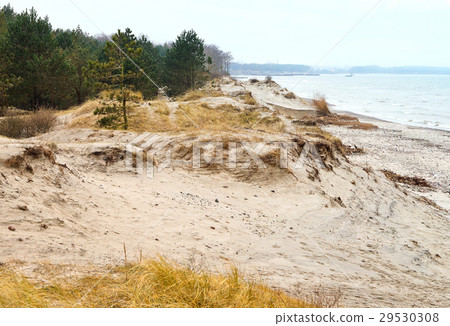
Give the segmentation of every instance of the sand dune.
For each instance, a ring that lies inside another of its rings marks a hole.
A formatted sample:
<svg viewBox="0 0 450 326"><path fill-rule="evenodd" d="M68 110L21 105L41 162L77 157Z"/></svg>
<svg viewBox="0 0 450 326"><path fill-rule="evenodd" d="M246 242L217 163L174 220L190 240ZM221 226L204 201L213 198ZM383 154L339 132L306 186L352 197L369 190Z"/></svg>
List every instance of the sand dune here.
<svg viewBox="0 0 450 326"><path fill-rule="evenodd" d="M126 145L140 135L132 132L63 128L36 138L18 141L0 138L0 251L2 263L15 259L26 263L20 268L31 275L36 262L48 260L55 263L107 265L123 258L123 247L125 243L129 260L138 259L141 252L146 256L163 255L183 263L199 263L213 270L222 270L232 261L248 272L259 275L272 286L279 287L292 294L312 292L320 287L331 293L341 290L343 297L342 305L350 307L442 307L450 304L449 212L421 200L416 190L395 184L378 171L385 166L392 170L390 155L371 156L347 159L335 149L322 155L326 164L320 164L310 155L303 155L294 149L289 150L288 161L302 163L283 170L268 160L265 168L245 165L247 157L238 162L236 168L227 169L225 163L198 169L189 168L190 155L180 154L176 157L179 162L155 173L153 178L131 171L124 160ZM158 133L158 142L148 143L148 151L161 163L163 154L181 143L186 147L201 141L221 138L219 133L183 133L174 134ZM365 138L367 131L342 129L340 136L350 145ZM24 149L39 145L54 153L54 161L44 155L31 156L23 154ZM293 134L288 133L265 135L267 142L293 141ZM7 167L6 161L16 155L22 155L26 160L14 167ZM415 154L404 152L401 157L413 160ZM261 103L268 100L256 94L255 99ZM432 170L425 160L422 168ZM371 149L367 140L362 146Z"/></svg>

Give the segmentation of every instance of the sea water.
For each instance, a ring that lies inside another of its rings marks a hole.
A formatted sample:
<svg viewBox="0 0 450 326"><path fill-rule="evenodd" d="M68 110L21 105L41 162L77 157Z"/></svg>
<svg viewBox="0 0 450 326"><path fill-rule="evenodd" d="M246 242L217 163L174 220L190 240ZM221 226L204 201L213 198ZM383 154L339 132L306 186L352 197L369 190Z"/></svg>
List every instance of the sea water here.
<svg viewBox="0 0 450 326"><path fill-rule="evenodd" d="M323 74L319 76L276 76L272 77L274 81L292 91L301 97L312 98L318 94L324 95L329 103L333 105L332 109L352 112L402 124L439 129L450 131L450 75L408 75L386 74L355 74L352 78L342 74ZM239 76L246 78L257 78L263 80L266 76Z"/></svg>

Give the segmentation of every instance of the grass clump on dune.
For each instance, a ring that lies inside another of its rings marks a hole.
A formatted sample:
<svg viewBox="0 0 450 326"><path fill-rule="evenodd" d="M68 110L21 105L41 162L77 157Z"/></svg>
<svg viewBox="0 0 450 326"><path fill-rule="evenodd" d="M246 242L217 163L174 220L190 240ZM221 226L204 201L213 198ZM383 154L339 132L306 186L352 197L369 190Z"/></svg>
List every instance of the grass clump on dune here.
<svg viewBox="0 0 450 326"><path fill-rule="evenodd" d="M222 131L235 131L245 129L251 129L256 125L258 130L269 132L284 132L285 126L279 117L272 115L265 115L255 110L246 110L242 111L230 105L223 105L213 108L206 103L198 104L186 103L188 104L181 104L176 114L177 123L179 130L192 130L196 129Z"/></svg>
<svg viewBox="0 0 450 326"><path fill-rule="evenodd" d="M312 103L316 109L318 114L321 116L327 116L331 115L331 113L329 109L328 104L325 97L322 95L317 95L312 101Z"/></svg>
<svg viewBox="0 0 450 326"><path fill-rule="evenodd" d="M195 308L208 307L234 307L238 308L255 307L316 307L318 303L309 303L268 287L260 282L253 280L248 280L235 268L231 268L227 275L221 275L195 270L172 263L161 258L115 268L102 279L102 274L93 276L85 276L74 280L70 279L61 279L51 283L39 284L5 268L0 268L0 307L101 307L105 308L118 307L187 307Z"/></svg>
<svg viewBox="0 0 450 326"><path fill-rule="evenodd" d="M197 90L193 90L189 91L182 95L177 99L180 101L192 101L208 97L219 97L224 95L223 93L215 89L209 88L204 88L206 89Z"/></svg>
<svg viewBox="0 0 450 326"><path fill-rule="evenodd" d="M162 101L155 101L151 103L150 107L144 107L140 106L134 107L129 110L129 126L128 130L138 132L165 132L176 131L176 127L172 121L170 114L170 110L166 103Z"/></svg>

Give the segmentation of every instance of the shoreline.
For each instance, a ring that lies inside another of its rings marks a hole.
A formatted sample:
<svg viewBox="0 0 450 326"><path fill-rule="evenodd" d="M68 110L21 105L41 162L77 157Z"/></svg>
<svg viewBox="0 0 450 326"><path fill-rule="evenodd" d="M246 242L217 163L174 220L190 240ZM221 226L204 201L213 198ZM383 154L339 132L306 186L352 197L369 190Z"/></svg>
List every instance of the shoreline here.
<svg viewBox="0 0 450 326"><path fill-rule="evenodd" d="M406 124L398 122L391 121L376 117L362 114L353 112L354 111L342 110L338 110L332 109L333 114L334 113L341 114L347 114L354 117L365 120L361 122L379 122L392 124L396 125L400 125L406 127L420 129L424 129L432 131L437 131L441 132L448 133L450 134L450 130L435 128L428 127L424 126L419 126ZM335 105L331 104L329 105L332 107Z"/></svg>
<svg viewBox="0 0 450 326"><path fill-rule="evenodd" d="M424 189L407 187L412 191L426 197L450 212L450 178L448 174L450 167L448 160L450 156L450 131L423 127L411 126L362 115L347 111L333 110L334 112L347 114L356 117L362 122L371 123L379 127L375 130L354 130L343 127L328 125L321 128L341 139L345 145L356 146L363 149L364 153L350 155L349 158L353 163L361 165L371 165L374 169L381 170L387 169L401 175L412 177L420 177L431 183L434 189Z"/></svg>
<svg viewBox="0 0 450 326"><path fill-rule="evenodd" d="M337 112L350 113L356 116L369 117L382 120L387 116L391 116L391 120L384 121L422 128L441 130L450 132L450 124L449 117L440 110L433 110L437 107L448 107L448 101L442 102L438 102L433 106L434 100L433 96L430 100L422 97L427 95L421 93L421 96L417 101L408 101L398 100L392 97L392 95L387 95L389 99L378 103L373 92L360 96L352 92L344 96L343 89L337 85L334 92L330 88L337 80L328 81L327 79L320 83L312 82L311 86L307 85L305 90L294 90L292 85L296 85L301 78L293 79L289 79L290 76L273 76L273 80L287 89L294 92L301 98L309 101L315 92L321 89L320 94L324 94L327 98L330 109ZM260 80L264 80L265 76L254 76L246 75L249 78L256 78ZM419 103L422 99L426 99L428 104L424 105ZM376 84L378 92L382 91L379 84ZM367 108L368 112L362 112L368 101ZM437 114L434 116L429 116L429 112ZM350 102L354 104L353 107L349 107ZM401 93L397 96L408 96ZM357 113L351 110L357 111L362 113ZM239 76L243 78L245 75ZM334 100L332 98L334 93Z"/></svg>

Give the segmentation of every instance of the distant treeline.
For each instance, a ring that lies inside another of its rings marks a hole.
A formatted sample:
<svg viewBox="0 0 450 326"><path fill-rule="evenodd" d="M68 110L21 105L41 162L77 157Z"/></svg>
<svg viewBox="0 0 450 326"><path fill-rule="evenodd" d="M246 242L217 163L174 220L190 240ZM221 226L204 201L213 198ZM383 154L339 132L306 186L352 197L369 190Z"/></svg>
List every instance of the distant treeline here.
<svg viewBox="0 0 450 326"><path fill-rule="evenodd" d="M270 75L307 73L310 69L310 66L305 65L285 64L244 64L233 62L231 62L229 69L230 74L235 75L240 75L238 74L247 75Z"/></svg>
<svg viewBox="0 0 450 326"><path fill-rule="evenodd" d="M368 66L356 66L349 69L349 72L354 73L370 73L393 74L450 74L450 68L446 67L437 67L415 66L408 66L390 67Z"/></svg>
<svg viewBox="0 0 450 326"><path fill-rule="evenodd" d="M228 65L232 58L230 53L223 52L216 45L205 45L194 31L183 31L174 42L163 44L153 44L147 36L136 37L131 30L127 28L110 36L114 43L106 36L90 36L79 28L71 30L53 29L47 17L41 18L33 8L17 14L9 4L0 9L0 108L10 106L26 109L35 109L45 106L62 109L81 102L103 89L111 89L121 94L117 99L126 100L131 91L140 91L145 99L149 99L157 95L157 88L150 78L160 87L167 86L167 90L170 95L176 95L191 89L199 88L209 78L228 74ZM128 58L136 62L135 66Z"/></svg>
<svg viewBox="0 0 450 326"><path fill-rule="evenodd" d="M347 73L370 74L374 73L385 74L450 74L450 68L446 67L435 67L415 66L393 67L365 66L356 66L348 68L319 68L313 69L309 66L305 65L291 64L246 64L231 62L229 70L230 74L235 75L269 75L274 76L278 75L315 74L338 74Z"/></svg>

